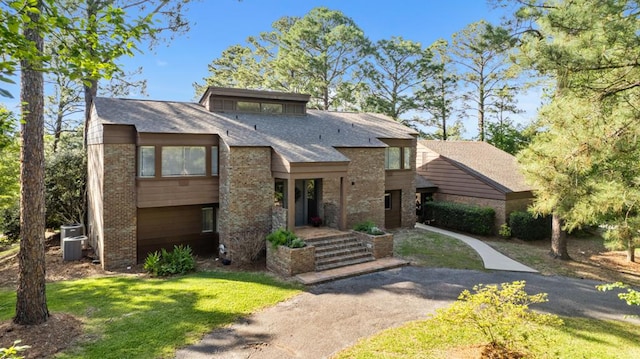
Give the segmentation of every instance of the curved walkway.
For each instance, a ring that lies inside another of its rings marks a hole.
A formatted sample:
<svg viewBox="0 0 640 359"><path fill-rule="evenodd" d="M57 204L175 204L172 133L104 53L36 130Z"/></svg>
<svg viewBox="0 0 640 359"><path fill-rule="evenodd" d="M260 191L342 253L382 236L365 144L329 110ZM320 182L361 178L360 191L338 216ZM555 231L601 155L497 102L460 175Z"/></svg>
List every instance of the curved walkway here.
<svg viewBox="0 0 640 359"><path fill-rule="evenodd" d="M485 243L477 239L465 235L418 223L415 227L421 229L455 238L467 244L479 254L482 259L486 269L506 271L526 272L533 273L538 273L538 271L520 263L500 253Z"/></svg>

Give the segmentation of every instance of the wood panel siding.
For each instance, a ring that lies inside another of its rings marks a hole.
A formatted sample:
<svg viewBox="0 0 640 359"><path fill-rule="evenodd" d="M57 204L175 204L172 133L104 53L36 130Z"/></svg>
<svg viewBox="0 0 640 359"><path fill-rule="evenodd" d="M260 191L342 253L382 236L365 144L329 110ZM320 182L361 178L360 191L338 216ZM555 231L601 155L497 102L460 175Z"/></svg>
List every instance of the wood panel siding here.
<svg viewBox="0 0 640 359"><path fill-rule="evenodd" d="M217 135L203 134L178 134L156 133L137 133L136 145L175 146L194 146L219 145L219 139Z"/></svg>
<svg viewBox="0 0 640 359"><path fill-rule="evenodd" d="M390 139L380 138L380 140L386 144L391 147L410 147L415 148L416 144L416 139Z"/></svg>
<svg viewBox="0 0 640 359"><path fill-rule="evenodd" d="M385 190L396 190L409 187L411 186L411 184L415 177L415 172L411 170L398 170L390 171L386 170L385 173Z"/></svg>
<svg viewBox="0 0 640 359"><path fill-rule="evenodd" d="M139 208L159 207L192 205L197 204L215 203L219 202L219 177L193 178L184 177L182 178L137 179L137 204Z"/></svg>
<svg viewBox="0 0 640 359"><path fill-rule="evenodd" d="M401 203L401 190L395 190L391 191L387 191L386 193L389 193L391 197L391 209L385 209L385 228L388 229L397 228L401 226L402 221L401 214L402 210Z"/></svg>
<svg viewBox="0 0 640 359"><path fill-rule="evenodd" d="M135 133L136 135L135 127L130 125L103 125L103 143L108 144L135 144Z"/></svg>
<svg viewBox="0 0 640 359"><path fill-rule="evenodd" d="M101 124L96 111L95 105L92 105L91 111L91 115L90 119L86 133L87 143L88 145L99 144L103 144L103 125Z"/></svg>
<svg viewBox="0 0 640 359"><path fill-rule="evenodd" d="M271 167L272 172L277 173L289 173L290 171L290 163L281 155L276 152L277 151L272 150L271 159L272 159L271 163L272 169Z"/></svg>
<svg viewBox="0 0 640 359"><path fill-rule="evenodd" d="M172 250L174 245L189 245L196 255L210 255L215 253L218 246L218 234L213 232L202 233L202 209L204 205L191 206L168 207L158 208L141 208L137 210L137 262L142 263L148 254L162 248Z"/></svg>
<svg viewBox="0 0 640 359"><path fill-rule="evenodd" d="M430 159L427 153L427 162L418 167L417 172L435 184L438 188L439 193L501 200L505 200L505 194L484 182L472 174L464 171L446 160L439 157Z"/></svg>
<svg viewBox="0 0 640 359"><path fill-rule="evenodd" d="M323 162L301 163L291 163L277 154L272 155L272 168L273 176L277 178L292 179L326 178L347 176L349 162Z"/></svg>

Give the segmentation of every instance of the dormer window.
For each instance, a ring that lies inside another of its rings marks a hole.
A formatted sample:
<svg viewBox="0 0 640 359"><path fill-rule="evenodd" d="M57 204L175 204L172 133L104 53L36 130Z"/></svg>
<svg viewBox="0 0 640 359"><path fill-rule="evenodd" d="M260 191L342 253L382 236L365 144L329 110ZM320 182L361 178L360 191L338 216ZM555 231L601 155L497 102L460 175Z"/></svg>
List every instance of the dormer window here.
<svg viewBox="0 0 640 359"><path fill-rule="evenodd" d="M304 115L306 112L306 105L310 97L309 95L268 91L251 90L227 88L209 87L203 96L200 102L211 111L216 112L236 112L253 113L276 114L287 114Z"/></svg>

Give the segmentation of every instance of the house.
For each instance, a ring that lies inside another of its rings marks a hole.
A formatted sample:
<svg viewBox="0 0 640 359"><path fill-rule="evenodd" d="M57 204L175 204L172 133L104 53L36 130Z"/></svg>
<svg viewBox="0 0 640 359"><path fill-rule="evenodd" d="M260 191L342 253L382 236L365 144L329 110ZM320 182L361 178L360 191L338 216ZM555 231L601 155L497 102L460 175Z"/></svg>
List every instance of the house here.
<svg viewBox="0 0 640 359"><path fill-rule="evenodd" d="M188 244L198 253L215 253L219 244L248 231L258 232L263 236L280 227L294 230L309 223L311 217L321 217L325 226L348 230L361 221L370 220L382 228L411 227L415 224L415 176L416 132L383 115L366 113L348 113L307 110L308 95L252 90L210 87L197 103L107 98L95 98L87 133L88 167L88 217L87 236L105 269L118 269L142 262L147 254L160 248L172 248L174 244Z"/></svg>
<svg viewBox="0 0 640 359"><path fill-rule="evenodd" d="M467 141L449 141L419 140L417 146L417 173L437 186L437 190L433 195L433 199L437 201L447 201L481 206L492 207L496 213L495 225L497 230L504 223L508 222L509 213L516 210L525 210L533 199L532 188L525 183L524 176L520 173L515 157L485 142Z"/></svg>

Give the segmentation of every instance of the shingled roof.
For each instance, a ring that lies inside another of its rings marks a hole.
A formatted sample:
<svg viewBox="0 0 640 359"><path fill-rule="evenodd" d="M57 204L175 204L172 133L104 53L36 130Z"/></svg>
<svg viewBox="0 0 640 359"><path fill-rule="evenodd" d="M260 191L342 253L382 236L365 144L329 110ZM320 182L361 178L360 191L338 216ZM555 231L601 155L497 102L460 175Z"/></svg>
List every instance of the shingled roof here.
<svg viewBox="0 0 640 359"><path fill-rule="evenodd" d="M531 191L532 189L525 181L524 177L519 170L516 158L512 155L501 150L485 142L473 141L448 141L420 140L419 144L440 155L440 157L451 163L455 166L477 177L505 193Z"/></svg>
<svg viewBox="0 0 640 359"><path fill-rule="evenodd" d="M367 113L351 113L308 110L306 115L254 114L235 112L210 112L199 103L124 99L97 97L95 101L97 119L103 124L133 125L139 133L217 134L228 146L267 146L272 148L291 162L341 162L349 160L334 148L339 147L388 147L380 139L413 139L417 132L383 115Z"/></svg>

